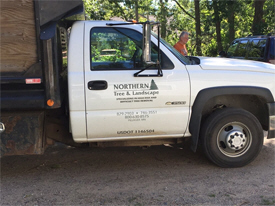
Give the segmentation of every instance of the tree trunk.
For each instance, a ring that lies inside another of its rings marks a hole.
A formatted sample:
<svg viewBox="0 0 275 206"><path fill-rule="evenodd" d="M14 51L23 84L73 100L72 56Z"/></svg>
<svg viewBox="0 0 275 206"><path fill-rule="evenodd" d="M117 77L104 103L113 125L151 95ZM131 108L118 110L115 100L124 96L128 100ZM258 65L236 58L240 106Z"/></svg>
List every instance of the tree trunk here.
<svg viewBox="0 0 275 206"><path fill-rule="evenodd" d="M263 13L264 15L263 8L264 4L266 0L254 0L255 11L254 16L252 28L252 32L254 36L255 35L263 34L266 25L263 19Z"/></svg>
<svg viewBox="0 0 275 206"><path fill-rule="evenodd" d="M234 1L232 0L230 0L226 3L228 3L228 15L229 31L229 41L232 42L235 38L234 20L235 15L234 8Z"/></svg>
<svg viewBox="0 0 275 206"><path fill-rule="evenodd" d="M202 56L201 45L201 35L200 18L200 7L199 9L200 0L196 0L194 1L195 5L195 12L196 28L196 46L197 44L196 48L197 54L198 56Z"/></svg>
<svg viewBox="0 0 275 206"><path fill-rule="evenodd" d="M214 18L216 26L217 43L218 48L218 52L223 50L221 39L221 23L219 15L218 2L218 0L213 0L214 14Z"/></svg>
<svg viewBox="0 0 275 206"><path fill-rule="evenodd" d="M136 21L140 20L139 19L138 14L138 0L135 0L135 13Z"/></svg>
<svg viewBox="0 0 275 206"><path fill-rule="evenodd" d="M163 0L160 0L160 5L161 9L160 13L161 11L160 15L161 19L161 37L164 38L166 37L166 25L167 27L166 22L167 24L166 15L166 11L165 6Z"/></svg>

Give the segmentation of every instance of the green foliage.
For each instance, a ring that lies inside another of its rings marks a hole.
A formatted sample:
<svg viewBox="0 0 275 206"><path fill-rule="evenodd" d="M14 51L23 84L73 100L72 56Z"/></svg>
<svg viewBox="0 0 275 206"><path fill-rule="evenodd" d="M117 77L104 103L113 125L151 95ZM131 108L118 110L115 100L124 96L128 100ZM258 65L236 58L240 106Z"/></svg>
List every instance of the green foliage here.
<svg viewBox="0 0 275 206"><path fill-rule="evenodd" d="M266 34L271 33L275 34L275 4L274 0L266 0L265 4L264 5L264 18L263 18L265 22L267 25L267 26L264 32Z"/></svg>
<svg viewBox="0 0 275 206"><path fill-rule="evenodd" d="M125 21L135 19L135 1L139 2L138 3L138 7L139 19L146 19L146 16L155 14L156 10L155 6L154 8L153 0L141 0L143 1L138 0L84 0L84 3L86 14L87 19L96 20L108 20L113 17L119 17L125 20Z"/></svg>
<svg viewBox="0 0 275 206"><path fill-rule="evenodd" d="M122 39L124 38L115 33L106 33L94 32L91 38L91 52L92 62L114 62L125 61L132 58L133 55L136 50L136 44L132 41L129 39Z"/></svg>
<svg viewBox="0 0 275 206"><path fill-rule="evenodd" d="M195 23L195 19L191 17L195 15L194 0L84 0L87 19L100 20L108 20L113 17L119 17L125 20L134 19L136 18L135 14L136 4L138 7L139 21L145 21L149 17L161 22L162 29L161 32L161 36L173 46L178 41L178 37L182 30L190 31L190 39L187 46L190 55L197 55L196 49L196 42L195 38L196 34ZM216 0L218 8L221 28L221 40L222 46L226 51L233 36L229 36L229 27L228 16L234 11L234 39L252 34L252 27L255 9L254 6L254 0L236 0L232 1ZM200 8L201 28L202 34L201 39L202 43L201 45L202 55L209 56L217 56L219 51L218 50L216 27L216 20L214 14L213 1L205 0L200 0ZM274 0L266 0L263 8L264 12L263 20L265 24L264 31L263 29L264 34L271 33L275 33L275 16L274 18L275 9ZM233 11L229 9L229 4L233 2ZM186 11L184 11L175 3L177 2Z"/></svg>

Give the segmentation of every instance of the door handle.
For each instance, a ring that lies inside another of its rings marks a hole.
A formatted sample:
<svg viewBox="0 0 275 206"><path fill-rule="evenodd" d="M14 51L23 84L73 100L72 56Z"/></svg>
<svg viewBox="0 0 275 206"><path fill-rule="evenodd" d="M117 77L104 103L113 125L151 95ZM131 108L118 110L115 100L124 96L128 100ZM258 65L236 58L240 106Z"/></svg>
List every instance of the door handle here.
<svg viewBox="0 0 275 206"><path fill-rule="evenodd" d="M108 88L108 84L107 81L103 80L95 80L97 81L92 81L88 82L88 89L91 90L106 90Z"/></svg>

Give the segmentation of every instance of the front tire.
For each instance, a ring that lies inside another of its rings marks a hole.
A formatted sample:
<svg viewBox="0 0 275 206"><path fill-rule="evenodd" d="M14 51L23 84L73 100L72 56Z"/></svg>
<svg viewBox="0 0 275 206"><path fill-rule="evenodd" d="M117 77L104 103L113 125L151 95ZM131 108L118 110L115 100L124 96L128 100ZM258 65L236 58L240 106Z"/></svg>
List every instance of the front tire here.
<svg viewBox="0 0 275 206"><path fill-rule="evenodd" d="M221 167L240 167L245 165L249 163L255 159L259 153L262 147L263 143L263 130L257 118L252 114L243 109L231 108L227 108L218 110L211 114L206 120L202 127L201 133L201 137L203 148L207 156L210 160L216 164Z"/></svg>

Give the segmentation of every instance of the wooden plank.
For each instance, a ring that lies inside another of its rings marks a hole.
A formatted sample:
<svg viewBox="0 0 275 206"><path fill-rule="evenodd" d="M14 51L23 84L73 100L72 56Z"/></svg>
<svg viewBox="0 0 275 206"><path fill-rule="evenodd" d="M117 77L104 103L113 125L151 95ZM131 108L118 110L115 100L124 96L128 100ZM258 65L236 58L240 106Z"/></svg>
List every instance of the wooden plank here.
<svg viewBox="0 0 275 206"><path fill-rule="evenodd" d="M36 54L36 45L33 45L33 43L35 40L36 39L24 38L25 39L14 37L7 37L9 38L3 37L5 38L1 38L1 51L4 52L9 52L6 54L15 54L20 55L20 53L25 54L32 54L34 51Z"/></svg>
<svg viewBox="0 0 275 206"><path fill-rule="evenodd" d="M10 0L8 1L1 1L0 17L1 39L1 72L21 72L26 70L37 61L37 54L36 35L35 26L34 9L33 0Z"/></svg>
<svg viewBox="0 0 275 206"><path fill-rule="evenodd" d="M29 66L29 65L33 65L33 62L36 62L36 58L31 59L30 57L26 58L26 60L19 60L15 57L13 58L11 58L4 61L3 62L1 58L1 62L0 64L1 72L20 72L18 73L25 72ZM16 61L16 64L12 62Z"/></svg>
<svg viewBox="0 0 275 206"><path fill-rule="evenodd" d="M33 31L34 31L33 28L31 28L25 25L23 26L19 26L16 24L10 24L8 25L1 25L1 38L7 36L14 36L25 37L29 38L36 39L36 37Z"/></svg>

